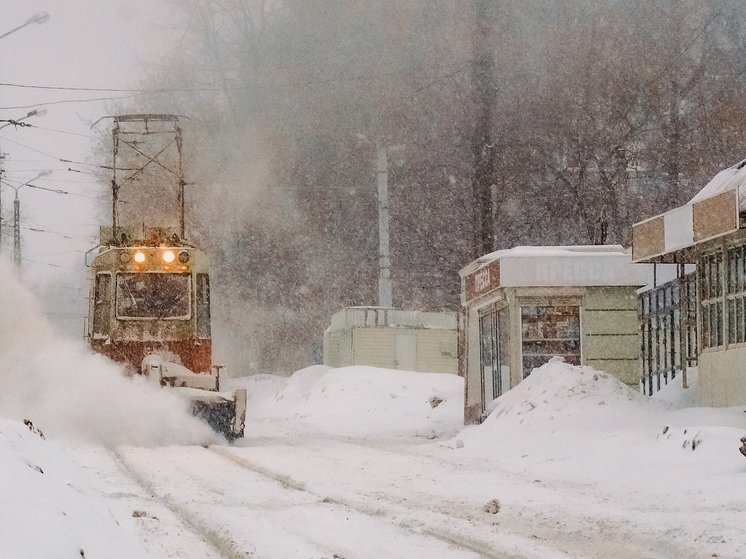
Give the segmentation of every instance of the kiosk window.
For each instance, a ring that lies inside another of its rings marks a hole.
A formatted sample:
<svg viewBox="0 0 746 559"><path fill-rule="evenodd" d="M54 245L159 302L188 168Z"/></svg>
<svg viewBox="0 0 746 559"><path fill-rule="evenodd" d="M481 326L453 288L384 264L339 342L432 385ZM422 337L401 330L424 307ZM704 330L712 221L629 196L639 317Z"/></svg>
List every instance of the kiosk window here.
<svg viewBox="0 0 746 559"><path fill-rule="evenodd" d="M731 247L728 251L727 305L728 315L728 343L733 344L746 342L746 299L746 246Z"/></svg>
<svg viewBox="0 0 746 559"><path fill-rule="evenodd" d="M507 307L497 311L492 310L480 317L480 347L481 377L483 402L488 402L498 397L510 389L509 346L509 311Z"/></svg>
<svg viewBox="0 0 746 559"><path fill-rule="evenodd" d="M533 369L547 363L552 356L562 356L569 364L580 365L581 350L580 337L580 307L574 306L527 305L521 307L522 335L523 377L527 377Z"/></svg>

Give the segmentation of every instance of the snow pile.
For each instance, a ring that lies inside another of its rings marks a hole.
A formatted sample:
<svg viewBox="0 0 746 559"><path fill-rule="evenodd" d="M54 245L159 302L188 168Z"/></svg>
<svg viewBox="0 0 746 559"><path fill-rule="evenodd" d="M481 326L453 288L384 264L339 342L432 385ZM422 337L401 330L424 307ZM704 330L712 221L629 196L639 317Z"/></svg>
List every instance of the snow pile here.
<svg viewBox="0 0 746 559"><path fill-rule="evenodd" d="M0 293L0 416L18 421L30 419L49 436L61 436L110 444L155 445L173 443L203 443L215 438L209 428L189 415L188 404L176 396L151 385L124 378L121 368L104 357L91 353L83 344L60 338L54 333L44 317L36 300L18 281L15 272L5 260L0 259L0 282L4 286Z"/></svg>
<svg viewBox="0 0 746 559"><path fill-rule="evenodd" d="M247 427L251 428L252 422L265 422L284 423L289 429L295 424L333 435L364 437L424 437L430 439L445 436L453 436L463 424L463 379L454 375L439 373L422 373L361 366L332 369L322 366L314 366L297 372L288 378L260 375L243 380L234 378L234 387L240 382L249 392Z"/></svg>
<svg viewBox="0 0 746 559"><path fill-rule="evenodd" d="M489 416L483 425L504 428L511 426L536 427L540 431L552 431L559 423L564 428L578 428L604 430L638 422L647 418L651 412L665 409L665 403L656 402L633 390L613 376L586 366L575 366L565 363L561 357L555 357L543 366L534 370L530 376L488 406Z"/></svg>
<svg viewBox="0 0 746 559"><path fill-rule="evenodd" d="M746 416L743 409L688 408L677 410L669 403L645 396L629 388L612 376L589 367L572 366L556 358L536 370L516 387L493 402L491 413L481 425L467 428L443 446L499 461L507 465L533 469L537 476L557 476L566 480L594 480L602 484L610 479L631 490L680 488L688 485L702 489L709 483L709 491L721 493L720 497L730 502L730 485L746 471L746 465L738 450L738 442L746 429ZM746 488L740 495L746 499Z"/></svg>
<svg viewBox="0 0 746 559"><path fill-rule="evenodd" d="M49 559L91 558L116 559L123 557L135 559L147 557L139 543L117 523L102 497L90 491L80 469L68 461L54 443L45 440L20 423L0 419L0 469L3 481L0 485L0 557L14 558L35 557Z"/></svg>
<svg viewBox="0 0 746 559"><path fill-rule="evenodd" d="M651 398L669 403L676 409L696 407L699 400L698 368L688 368L687 375L687 388L683 388L683 377L679 372L674 379L670 379L666 383L663 379L661 389L653 394Z"/></svg>

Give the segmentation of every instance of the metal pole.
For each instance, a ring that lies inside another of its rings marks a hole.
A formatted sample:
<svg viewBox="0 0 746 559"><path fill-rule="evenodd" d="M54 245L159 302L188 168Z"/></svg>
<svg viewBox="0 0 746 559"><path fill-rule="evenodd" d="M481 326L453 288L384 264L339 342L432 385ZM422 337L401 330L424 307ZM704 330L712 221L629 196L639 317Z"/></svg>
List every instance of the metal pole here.
<svg viewBox="0 0 746 559"><path fill-rule="evenodd" d="M178 199L180 206L180 236L182 240L185 238L185 187L186 183L183 171L183 161L182 130L178 123L175 127L176 137L176 142L178 153Z"/></svg>
<svg viewBox="0 0 746 559"><path fill-rule="evenodd" d="M33 187L35 186L30 184L35 180L52 174L51 170L46 170L39 173L36 177L25 183L16 187L11 187L15 190L14 207L14 236L13 253L12 258L14 263L19 267L21 263L21 250L20 227L20 202L18 193L21 188L28 185ZM39 189L43 187L35 187ZM51 189L43 189L47 191Z"/></svg>
<svg viewBox="0 0 746 559"><path fill-rule="evenodd" d="M377 176L379 223L379 285L378 294L380 307L387 308L392 308L392 290L390 270L389 237L389 214L388 191L388 159L386 147L378 139L376 143L377 161Z"/></svg>
<svg viewBox="0 0 746 559"><path fill-rule="evenodd" d="M115 117L115 124L112 133L113 148L112 157L112 179L111 183L112 189L112 232L115 239L117 239L118 235L117 227L118 227L117 211L118 199L117 168L118 163L117 159L119 143L119 121Z"/></svg>
<svg viewBox="0 0 746 559"><path fill-rule="evenodd" d="M0 39L1 39L25 27L31 23L33 22L29 21L28 21L23 24L1 35L0 34Z"/></svg>

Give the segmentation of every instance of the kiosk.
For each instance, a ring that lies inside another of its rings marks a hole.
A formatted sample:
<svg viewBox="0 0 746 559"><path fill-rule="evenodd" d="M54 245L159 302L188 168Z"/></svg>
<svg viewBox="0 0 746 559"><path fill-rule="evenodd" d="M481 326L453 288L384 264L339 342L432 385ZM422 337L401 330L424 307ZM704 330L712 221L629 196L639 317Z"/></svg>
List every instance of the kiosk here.
<svg viewBox="0 0 746 559"><path fill-rule="evenodd" d="M466 310L464 345L460 372L465 379L465 423L479 423L483 417L487 403L500 396L554 356L562 356L568 363L589 365L613 375L629 385L637 387L640 379L639 341L636 291L647 283L651 266L632 263L631 255L621 246L595 246L521 247L498 251L479 258L461 270L462 303Z"/></svg>

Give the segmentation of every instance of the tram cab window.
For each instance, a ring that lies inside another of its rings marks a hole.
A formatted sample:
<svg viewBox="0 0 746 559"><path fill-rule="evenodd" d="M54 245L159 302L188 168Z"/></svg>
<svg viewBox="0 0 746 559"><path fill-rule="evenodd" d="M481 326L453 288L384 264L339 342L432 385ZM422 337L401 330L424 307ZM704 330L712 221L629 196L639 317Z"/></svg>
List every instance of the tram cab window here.
<svg viewBox="0 0 746 559"><path fill-rule="evenodd" d="M162 273L121 273L117 275L116 290L116 313L118 318L173 319L188 319L190 315L190 296L191 278L190 274Z"/></svg>
<svg viewBox="0 0 746 559"><path fill-rule="evenodd" d="M111 276L109 273L100 273L96 275L94 289L94 302L92 329L92 334L94 338L106 338L110 333L111 294L110 292Z"/></svg>
<svg viewBox="0 0 746 559"><path fill-rule="evenodd" d="M196 274L196 300L197 322L197 336L200 338L210 338L211 334L210 296L209 274Z"/></svg>

